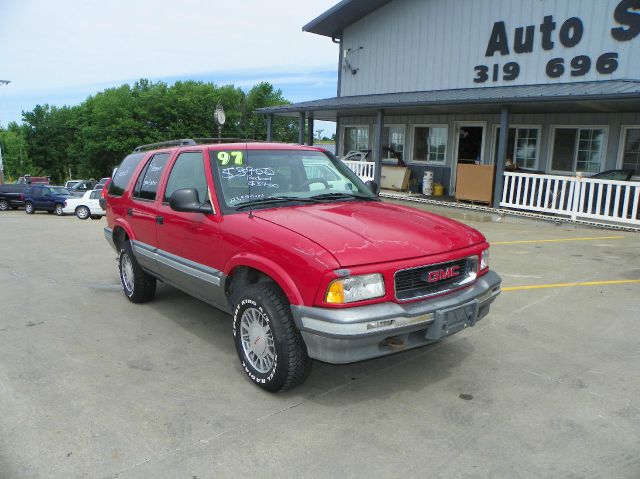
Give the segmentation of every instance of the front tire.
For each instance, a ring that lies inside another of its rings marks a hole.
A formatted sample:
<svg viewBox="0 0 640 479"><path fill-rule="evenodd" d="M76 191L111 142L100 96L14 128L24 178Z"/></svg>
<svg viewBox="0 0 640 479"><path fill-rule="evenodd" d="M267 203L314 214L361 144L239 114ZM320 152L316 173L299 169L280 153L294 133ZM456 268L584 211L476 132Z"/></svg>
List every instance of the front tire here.
<svg viewBox="0 0 640 479"><path fill-rule="evenodd" d="M54 212L57 216L61 216L64 214L63 211L63 205L58 203L59 204L56 204L54 208Z"/></svg>
<svg viewBox="0 0 640 479"><path fill-rule="evenodd" d="M90 216L90 211L88 207L84 206L79 206L76 210L75 212L78 219L85 220Z"/></svg>
<svg viewBox="0 0 640 479"><path fill-rule="evenodd" d="M134 257L130 243L127 241L120 251L119 260L119 266L120 278L124 293L131 302L136 303L142 303L150 301L154 297L156 290L156 279L144 271L139 265Z"/></svg>
<svg viewBox="0 0 640 479"><path fill-rule="evenodd" d="M26 202L25 205L25 212L28 214L34 214L35 210L35 209L32 203L30 202Z"/></svg>
<svg viewBox="0 0 640 479"><path fill-rule="evenodd" d="M307 377L311 368L311 360L308 356L305 344L294 322L288 301L274 284L266 283L257 283L246 288L240 293L233 317L233 331L236 348L242 366L249 379L260 387L270 392L284 391L302 383Z"/></svg>
<svg viewBox="0 0 640 479"><path fill-rule="evenodd" d="M10 203L9 201L5 199L1 199L0 202L0 211L5 211L9 209L10 209Z"/></svg>

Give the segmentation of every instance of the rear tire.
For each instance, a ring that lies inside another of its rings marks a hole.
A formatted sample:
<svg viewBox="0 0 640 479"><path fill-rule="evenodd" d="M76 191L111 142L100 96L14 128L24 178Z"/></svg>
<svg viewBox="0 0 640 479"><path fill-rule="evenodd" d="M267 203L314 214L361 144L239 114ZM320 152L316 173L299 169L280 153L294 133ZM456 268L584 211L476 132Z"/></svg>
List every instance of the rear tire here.
<svg viewBox="0 0 640 479"><path fill-rule="evenodd" d="M120 251L119 260L119 268L120 278L124 293L131 302L136 303L142 303L150 301L154 297L156 290L156 279L144 271L137 262L133 254L130 242L126 241Z"/></svg>
<svg viewBox="0 0 640 479"><path fill-rule="evenodd" d="M54 210L53 212L58 216L62 216L64 215L63 210L64 206L61 204L59 203L55 205Z"/></svg>
<svg viewBox="0 0 640 479"><path fill-rule="evenodd" d="M75 211L75 213L78 219L82 220L86 220L90 215L90 211L88 207L84 206L78 206Z"/></svg>
<svg viewBox="0 0 640 479"><path fill-rule="evenodd" d="M294 323L289 303L279 289L273 283L258 283L247 287L238 295L238 302L233 315L233 331L236 348L242 366L249 379L258 386L270 392L284 391L304 382L309 374L312 362L307 353L306 347L300 333Z"/></svg>
<svg viewBox="0 0 640 479"><path fill-rule="evenodd" d="M25 205L25 212L28 214L33 214L35 211L35 209L32 203L30 202L26 202Z"/></svg>
<svg viewBox="0 0 640 479"><path fill-rule="evenodd" d="M0 202L0 211L5 211L9 209L10 209L10 203L9 201L5 199L1 199Z"/></svg>

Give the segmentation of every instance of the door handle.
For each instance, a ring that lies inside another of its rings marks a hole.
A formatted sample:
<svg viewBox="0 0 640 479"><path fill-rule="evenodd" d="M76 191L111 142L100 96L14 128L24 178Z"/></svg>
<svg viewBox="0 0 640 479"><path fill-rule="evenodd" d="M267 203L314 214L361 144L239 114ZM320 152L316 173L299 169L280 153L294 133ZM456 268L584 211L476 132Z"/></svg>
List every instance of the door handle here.
<svg viewBox="0 0 640 479"><path fill-rule="evenodd" d="M160 225L162 225L164 220L163 216L158 216L160 215L156 216L156 223Z"/></svg>
<svg viewBox="0 0 640 479"><path fill-rule="evenodd" d="M133 213L132 208L127 208L126 212L128 216L133 216Z"/></svg>

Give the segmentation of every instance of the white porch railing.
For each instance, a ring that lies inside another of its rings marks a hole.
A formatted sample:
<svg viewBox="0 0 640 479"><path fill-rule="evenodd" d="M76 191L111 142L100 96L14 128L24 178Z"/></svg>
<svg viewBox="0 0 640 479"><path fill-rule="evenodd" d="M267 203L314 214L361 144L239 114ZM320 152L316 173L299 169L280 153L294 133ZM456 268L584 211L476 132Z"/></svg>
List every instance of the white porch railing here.
<svg viewBox="0 0 640 479"><path fill-rule="evenodd" d="M374 180L374 174L375 162L355 161L348 161L342 160L344 164L348 167L363 181Z"/></svg>
<svg viewBox="0 0 640 479"><path fill-rule="evenodd" d="M640 225L640 182L635 182L533 174L513 172L505 172L503 193L500 206L570 216L572 220L583 218L611 221L636 225Z"/></svg>

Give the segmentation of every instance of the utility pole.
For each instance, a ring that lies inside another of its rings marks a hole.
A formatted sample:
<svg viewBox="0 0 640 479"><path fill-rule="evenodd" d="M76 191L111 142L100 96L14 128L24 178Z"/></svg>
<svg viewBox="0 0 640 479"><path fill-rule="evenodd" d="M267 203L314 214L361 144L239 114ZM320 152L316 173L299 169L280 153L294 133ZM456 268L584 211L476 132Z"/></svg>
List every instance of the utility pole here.
<svg viewBox="0 0 640 479"><path fill-rule="evenodd" d="M0 140L0 184L4 184L4 173L3 158L2 143ZM11 82L8 80L0 80L0 86L3 85L7 85Z"/></svg>

